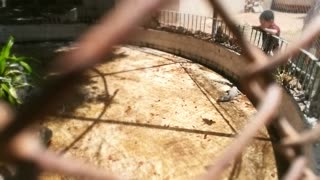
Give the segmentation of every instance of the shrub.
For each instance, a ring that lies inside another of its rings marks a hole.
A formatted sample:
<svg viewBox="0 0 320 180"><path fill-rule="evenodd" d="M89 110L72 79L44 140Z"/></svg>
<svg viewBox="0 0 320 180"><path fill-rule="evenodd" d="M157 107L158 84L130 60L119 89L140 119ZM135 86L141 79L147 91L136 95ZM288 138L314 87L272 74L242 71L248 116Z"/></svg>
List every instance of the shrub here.
<svg viewBox="0 0 320 180"><path fill-rule="evenodd" d="M2 48L0 55L0 98L14 105L18 105L22 103L23 98L20 92L22 92L28 88L32 87L31 83L32 68L27 62L33 58L22 57L18 57L10 53L14 43L14 38L10 37L6 44Z"/></svg>

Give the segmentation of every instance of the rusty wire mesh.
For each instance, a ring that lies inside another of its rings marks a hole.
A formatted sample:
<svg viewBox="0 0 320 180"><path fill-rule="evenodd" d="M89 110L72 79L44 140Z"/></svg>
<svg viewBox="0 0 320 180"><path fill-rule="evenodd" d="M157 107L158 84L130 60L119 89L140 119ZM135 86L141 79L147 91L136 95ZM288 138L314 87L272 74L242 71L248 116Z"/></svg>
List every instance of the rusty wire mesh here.
<svg viewBox="0 0 320 180"><path fill-rule="evenodd" d="M136 28L138 24L142 24L145 20L145 16L157 10L170 0L139 0L135 1L122 1L116 9L102 18L98 24L93 26L89 31L82 36L78 42L78 48L57 58L48 70L52 75L41 94L33 98L31 103L26 103L18 114L13 113L5 102L0 102L1 119L0 144L2 161L13 163L25 171L19 176L25 179L36 179L41 171L46 171L79 177L85 179L117 179L116 175L112 175L88 165L70 160L63 159L51 152L46 151L29 132L28 127L49 113L72 91L76 81L80 78L79 74L99 62L106 54L111 52L113 45L123 42ZM282 98L282 89L271 79L270 72L279 66L286 63L293 56L299 53L300 49L309 45L320 32L320 17L316 18L305 30L307 33L297 42L291 45L287 49L272 57L265 56L260 50L252 47L240 33L228 14L218 1L209 0L228 26L233 35L237 38L242 49L242 53L251 64L244 72L240 80L242 88L251 101L258 105L258 112L244 129L218 159L210 167L207 174L201 178L206 179L219 179L223 171L245 149L259 129L271 123L279 123L280 130L285 135L278 147L292 164L287 173L283 178L292 180L304 178L309 179L317 179L306 162L307 156L301 152L305 144L312 143L320 134L320 126L300 134L290 125L290 120L278 113L279 106Z"/></svg>

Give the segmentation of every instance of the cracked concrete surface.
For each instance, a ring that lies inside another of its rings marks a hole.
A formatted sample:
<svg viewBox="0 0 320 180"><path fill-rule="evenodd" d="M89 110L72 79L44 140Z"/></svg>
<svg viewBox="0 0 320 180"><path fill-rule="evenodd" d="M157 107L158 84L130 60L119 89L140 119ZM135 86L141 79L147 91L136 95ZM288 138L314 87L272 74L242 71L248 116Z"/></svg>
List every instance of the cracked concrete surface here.
<svg viewBox="0 0 320 180"><path fill-rule="evenodd" d="M194 179L206 173L206 167L223 152L224 148L234 140L234 135L240 131L255 112L254 108L244 95L240 95L234 101L219 104L215 101L230 88L230 83L223 77L207 68L188 60L155 50L131 46L124 46L117 49L114 56L94 69L87 72L88 81L79 87L83 94L76 96L73 102L66 102L60 113L47 119L43 123L53 130L53 139L49 148L57 152L61 152L64 157L74 157L93 164L126 179ZM257 136L244 153L225 171L223 179L277 179L277 172L273 149L265 128ZM44 174L41 179L73 179L50 174ZM75 109L69 110L71 105L77 104Z"/></svg>

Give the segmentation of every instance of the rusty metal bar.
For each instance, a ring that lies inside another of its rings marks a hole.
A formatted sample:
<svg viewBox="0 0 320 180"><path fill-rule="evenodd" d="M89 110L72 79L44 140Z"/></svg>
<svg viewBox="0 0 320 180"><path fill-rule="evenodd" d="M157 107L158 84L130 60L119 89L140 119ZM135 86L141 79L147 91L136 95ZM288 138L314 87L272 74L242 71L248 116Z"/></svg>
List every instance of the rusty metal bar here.
<svg viewBox="0 0 320 180"><path fill-rule="evenodd" d="M208 173L203 179L211 179L209 180L219 179L222 173L232 162L234 160L242 153L249 143L260 129L269 124L277 115L278 108L281 102L281 95L282 91L276 84L272 84L267 91L267 94L263 100L262 103L258 109L258 113L256 115L250 122L242 131L236 138L234 141L215 162L213 167L212 165Z"/></svg>
<svg viewBox="0 0 320 180"><path fill-rule="evenodd" d="M300 134L300 136L294 138L290 137L287 137L289 138L283 140L283 142L282 142L284 146L293 146L306 144L311 143L313 143L319 140L320 136L320 124L318 124L311 130L309 130Z"/></svg>
<svg viewBox="0 0 320 180"><path fill-rule="evenodd" d="M303 173L303 171L306 165L306 159L302 156L297 158L296 159L293 163L289 170L289 171L285 176L283 179L284 180L298 180L302 179Z"/></svg>

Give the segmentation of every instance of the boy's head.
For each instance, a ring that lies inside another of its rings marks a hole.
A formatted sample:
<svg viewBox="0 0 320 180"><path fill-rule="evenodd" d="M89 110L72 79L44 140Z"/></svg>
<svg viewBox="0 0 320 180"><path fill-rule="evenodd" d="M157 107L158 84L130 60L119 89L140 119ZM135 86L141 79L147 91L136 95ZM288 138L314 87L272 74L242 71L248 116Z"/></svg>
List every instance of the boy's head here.
<svg viewBox="0 0 320 180"><path fill-rule="evenodd" d="M260 19L260 23L262 28L269 28L274 22L274 13L270 10L266 10L262 12L259 19Z"/></svg>

